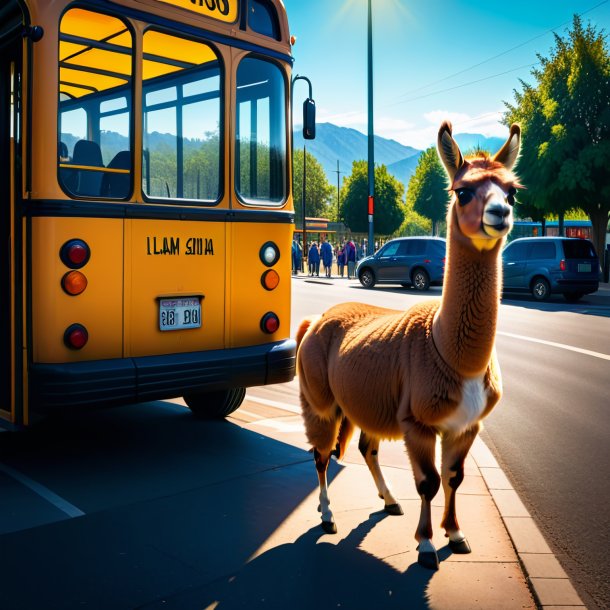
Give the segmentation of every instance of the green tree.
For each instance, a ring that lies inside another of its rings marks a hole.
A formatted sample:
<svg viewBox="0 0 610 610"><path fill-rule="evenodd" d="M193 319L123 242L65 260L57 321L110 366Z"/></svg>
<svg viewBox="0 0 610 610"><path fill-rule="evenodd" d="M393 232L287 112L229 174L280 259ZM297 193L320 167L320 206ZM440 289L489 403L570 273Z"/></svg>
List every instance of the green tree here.
<svg viewBox="0 0 610 610"><path fill-rule="evenodd" d="M600 257L605 247L605 239L610 213L610 173L606 170L610 164L610 58L604 34L590 25L584 27L581 18L574 16L572 26L566 37L555 35L555 45L548 58L540 56L541 68L532 72L536 82L535 87L523 84L524 92L515 92L515 104L508 104L504 119L507 124L516 120L521 122L523 129L522 158L516 168L528 190L520 193L519 197L548 214L553 213L563 216L569 209L580 207L586 212L592 224L594 241Z"/></svg>
<svg viewBox="0 0 610 610"><path fill-rule="evenodd" d="M405 215L404 220L398 231L398 235L403 236L423 236L431 234L432 226L431 220L417 213L407 199L407 203L405 205Z"/></svg>
<svg viewBox="0 0 610 610"><path fill-rule="evenodd" d="M330 217L332 210L330 203L335 191L328 181L322 166L312 154L306 151L306 217ZM293 183L293 194L296 226L301 228L303 215L302 210L303 174L303 150L294 150L293 167L294 178Z"/></svg>
<svg viewBox="0 0 610 610"><path fill-rule="evenodd" d="M375 166L375 188L374 229L376 234L386 236L394 234L403 222L405 211L402 201L404 194L404 185L395 178L389 174L385 165ZM353 232L362 233L368 232L368 165L366 161L353 161L351 174L344 181L340 199L341 200L340 211L341 217Z"/></svg>
<svg viewBox="0 0 610 610"><path fill-rule="evenodd" d="M447 212L447 206L449 202L448 183L446 174L440 161L435 147L430 147L421 154L416 169L409 182L407 194L407 205L423 217L430 219L434 236L439 234L439 223L445 219Z"/></svg>

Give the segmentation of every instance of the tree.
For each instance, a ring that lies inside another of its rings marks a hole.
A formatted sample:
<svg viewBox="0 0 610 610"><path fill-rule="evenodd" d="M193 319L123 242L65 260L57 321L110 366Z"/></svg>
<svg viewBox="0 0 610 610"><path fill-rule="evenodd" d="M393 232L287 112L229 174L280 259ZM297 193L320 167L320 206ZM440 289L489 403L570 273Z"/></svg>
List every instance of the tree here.
<svg viewBox="0 0 610 610"><path fill-rule="evenodd" d="M330 211L329 204L335 192L328 180L322 166L312 154L306 151L306 217L327 217ZM293 184L293 194L296 226L301 228L303 219L302 204L303 178L303 150L298 149L294 151L293 164L294 179Z"/></svg>
<svg viewBox="0 0 610 610"><path fill-rule="evenodd" d="M407 194L407 206L412 208L417 213L429 219L432 223L433 235L439 235L439 223L445 219L449 201L448 184L446 174L441 164L435 147L430 147L421 154L416 169L409 182Z"/></svg>
<svg viewBox="0 0 610 610"><path fill-rule="evenodd" d="M547 213L563 214L574 207L581 207L591 220L595 245L602 260L610 211L610 175L607 171L610 161L610 57L603 32L599 32L591 25L584 27L580 18L574 15L571 29L566 37L555 35L555 45L548 58L540 56L541 68L531 72L537 81L535 87L523 83L524 93L515 92L515 104L508 104L504 120L507 124L516 120L521 122L523 129L522 157L517 170L527 189L518 196Z"/></svg>
<svg viewBox="0 0 610 610"><path fill-rule="evenodd" d="M385 165L375 167L374 229L376 234L385 236L392 235L400 226L404 218L404 212L402 200L404 193L404 185L395 178L389 174ZM340 211L341 217L354 233L368 233L368 161L353 161L351 174L344 181L340 199L341 200Z"/></svg>

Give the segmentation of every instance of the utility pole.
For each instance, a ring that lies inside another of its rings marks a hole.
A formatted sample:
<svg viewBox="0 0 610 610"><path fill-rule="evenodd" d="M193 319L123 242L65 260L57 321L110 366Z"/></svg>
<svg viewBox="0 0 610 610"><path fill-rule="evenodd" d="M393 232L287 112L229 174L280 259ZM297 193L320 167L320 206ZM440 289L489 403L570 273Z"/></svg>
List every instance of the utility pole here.
<svg viewBox="0 0 610 610"><path fill-rule="evenodd" d="M304 143L303 150L303 172L302 195L302 206L303 222L302 226L303 242L303 260L307 259L307 247L306 224L306 147Z"/></svg>
<svg viewBox="0 0 610 610"><path fill-rule="evenodd" d="M340 175L344 172L340 172L339 165L339 160L337 160L337 170L334 170L337 175L337 222L340 222Z"/></svg>
<svg viewBox="0 0 610 610"><path fill-rule="evenodd" d="M367 47L368 51L367 55L368 63L367 77L368 85L368 237L368 255L374 254L374 226L373 222L375 185L374 180L374 138L373 115L373 59L372 55L373 51L372 40L372 13L371 0L368 0L368 43Z"/></svg>

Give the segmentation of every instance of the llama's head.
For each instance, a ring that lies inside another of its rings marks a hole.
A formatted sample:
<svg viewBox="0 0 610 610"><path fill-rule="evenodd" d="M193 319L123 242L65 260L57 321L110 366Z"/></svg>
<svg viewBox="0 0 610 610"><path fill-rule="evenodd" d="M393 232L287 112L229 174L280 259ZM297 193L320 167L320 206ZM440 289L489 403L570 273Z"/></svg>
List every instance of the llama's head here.
<svg viewBox="0 0 610 610"><path fill-rule="evenodd" d="M460 233L479 251L492 249L513 227L513 208L516 190L520 186L512 169L518 157L520 144L520 128L516 123L511 126L508 139L499 151L493 156L483 153L464 158L457 143L453 138L451 124L446 121L441 126L438 136L438 153L449 176L450 186L453 195L450 205L450 214L456 222Z"/></svg>

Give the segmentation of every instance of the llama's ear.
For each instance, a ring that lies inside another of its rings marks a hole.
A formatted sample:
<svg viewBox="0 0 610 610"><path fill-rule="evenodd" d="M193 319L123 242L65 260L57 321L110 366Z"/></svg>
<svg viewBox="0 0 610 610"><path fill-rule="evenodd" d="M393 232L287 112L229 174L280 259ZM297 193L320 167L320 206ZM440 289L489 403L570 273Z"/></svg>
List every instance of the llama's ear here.
<svg viewBox="0 0 610 610"><path fill-rule="evenodd" d="M437 142L437 148L439 156L450 178L450 181L453 182L455 176L464 163L464 159L457 143L452 136L452 124L448 121L444 121L439 130Z"/></svg>
<svg viewBox="0 0 610 610"><path fill-rule="evenodd" d="M510 128L509 137L500 150L494 155L493 160L502 163L508 170L512 169L516 162L519 154L520 147L521 131L520 127L517 123L513 123Z"/></svg>

